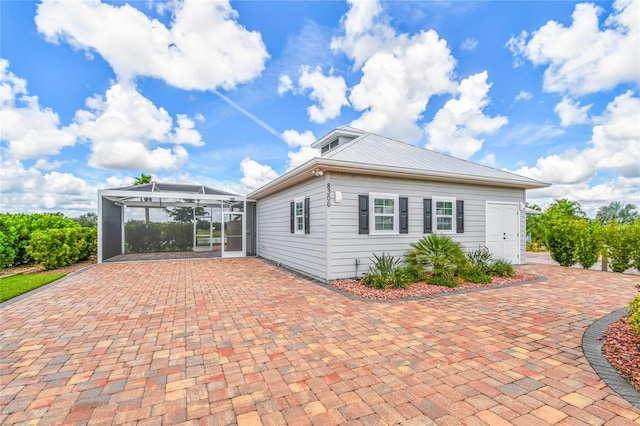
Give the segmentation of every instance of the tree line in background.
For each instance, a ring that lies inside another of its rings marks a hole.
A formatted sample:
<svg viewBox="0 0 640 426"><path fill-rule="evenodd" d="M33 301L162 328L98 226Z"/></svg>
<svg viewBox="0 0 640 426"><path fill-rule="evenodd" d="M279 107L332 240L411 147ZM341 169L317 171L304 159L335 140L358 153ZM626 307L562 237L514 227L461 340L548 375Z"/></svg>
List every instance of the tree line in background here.
<svg viewBox="0 0 640 426"><path fill-rule="evenodd" d="M76 263L96 255L97 251L97 215L93 213L87 213L75 219L66 218L61 214L22 214L0 213L0 267L4 268L37 262L47 269L54 269Z"/></svg>
<svg viewBox="0 0 640 426"><path fill-rule="evenodd" d="M533 250L548 249L552 258L563 266L571 266L578 263L585 269L592 267L602 256L611 270L615 272L623 272L632 267L640 270L640 220L636 205L615 202L600 208L594 220L590 220L577 202L562 199L555 202L544 212L537 206L528 206L534 210L539 210L540 214L528 214L527 219L528 249Z"/></svg>

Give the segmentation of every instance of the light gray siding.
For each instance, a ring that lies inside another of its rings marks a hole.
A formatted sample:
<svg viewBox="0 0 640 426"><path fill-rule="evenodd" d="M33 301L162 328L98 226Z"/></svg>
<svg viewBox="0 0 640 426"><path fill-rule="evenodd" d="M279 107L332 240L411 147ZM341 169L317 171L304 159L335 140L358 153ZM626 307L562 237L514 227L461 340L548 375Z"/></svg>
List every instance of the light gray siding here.
<svg viewBox="0 0 640 426"><path fill-rule="evenodd" d="M257 203L257 255L316 278L326 279L327 271L326 217L327 213L327 175L307 180L302 183L261 199ZM290 203L300 197L310 197L310 234L291 234L290 229Z"/></svg>
<svg viewBox="0 0 640 426"><path fill-rule="evenodd" d="M464 234L450 234L453 239L460 242L466 250L476 249L485 245L486 215L486 201L525 202L525 190L517 189L433 182L331 173L330 180L332 191L341 191L344 199L340 204L332 203L330 210L328 259L329 271L326 279L330 280L356 276L356 259L360 262L358 266L358 275L366 271L372 263L373 252L378 255L384 252L397 257L402 257L410 249L410 245L423 237L423 198L452 197L464 201ZM358 230L358 195L367 195L371 192L394 193L402 197L408 197L409 205L409 234L373 236L375 235L359 235ZM523 213L521 219L521 259L524 259L525 243L525 222Z"/></svg>

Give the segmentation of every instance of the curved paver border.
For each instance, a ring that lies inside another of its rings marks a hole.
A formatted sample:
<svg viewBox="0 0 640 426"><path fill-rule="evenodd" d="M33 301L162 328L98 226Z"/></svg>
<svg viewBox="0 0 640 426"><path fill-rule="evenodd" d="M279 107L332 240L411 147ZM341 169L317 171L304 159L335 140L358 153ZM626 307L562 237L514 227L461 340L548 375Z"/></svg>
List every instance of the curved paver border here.
<svg viewBox="0 0 640 426"><path fill-rule="evenodd" d="M464 289L452 292L447 292L435 294L387 300L388 299L374 299L364 298L357 296L326 283L321 282L317 280L310 280L313 282L323 287L338 293L353 300L372 303L391 303L423 300L451 296L462 294L473 293L518 286L528 284L533 284L547 281L547 278L539 275L538 274L536 280L525 281L485 287L480 287L468 289Z"/></svg>
<svg viewBox="0 0 640 426"><path fill-rule="evenodd" d="M58 284L63 282L72 277L87 270L96 266L97 265L93 264L80 269L79 269L68 274L61 278L36 288L6 301L0 303L0 309L17 302L25 298Z"/></svg>
<svg viewBox="0 0 640 426"><path fill-rule="evenodd" d="M640 393L627 382L615 369L604 356L602 353L603 338L610 324L618 320L627 313L627 309L623 308L602 317L591 324L586 330L583 336L582 342L582 346L585 356L595 371L606 384L623 398L636 407L640 408Z"/></svg>

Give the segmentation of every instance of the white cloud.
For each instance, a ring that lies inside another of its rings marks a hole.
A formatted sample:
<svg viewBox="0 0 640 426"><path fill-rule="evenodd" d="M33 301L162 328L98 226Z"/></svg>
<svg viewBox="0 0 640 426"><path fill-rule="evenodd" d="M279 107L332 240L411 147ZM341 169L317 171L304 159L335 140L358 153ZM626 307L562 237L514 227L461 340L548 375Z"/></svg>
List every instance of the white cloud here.
<svg viewBox="0 0 640 426"><path fill-rule="evenodd" d="M317 123L324 123L326 120L335 118L340 115L341 106L349 105L346 95L347 86L343 77L332 76L332 69L327 77L318 66L312 71L309 66L301 66L301 73L298 84L302 90L311 89L310 98L320 103L306 108L311 121Z"/></svg>
<svg viewBox="0 0 640 426"><path fill-rule="evenodd" d="M378 1L367 1L347 0L350 8L346 15L342 17L341 21L344 28L344 36L333 38L331 44L332 50L345 52L349 58L354 59L354 69L361 67L367 59L371 57L384 45L387 40L393 40L395 37L395 32L381 16L382 9Z"/></svg>
<svg viewBox="0 0 640 426"><path fill-rule="evenodd" d="M481 165L482 164L492 167L496 167L496 158L494 153L489 153L484 156L478 161Z"/></svg>
<svg viewBox="0 0 640 426"><path fill-rule="evenodd" d="M470 38L466 38L460 45L460 49L468 51L471 51L475 49L478 45L478 41L474 39Z"/></svg>
<svg viewBox="0 0 640 426"><path fill-rule="evenodd" d="M278 177L278 175L270 166L261 164L249 158L245 158L241 161L240 165L243 176L240 181L248 191L251 191L261 187Z"/></svg>
<svg viewBox="0 0 640 426"><path fill-rule="evenodd" d="M422 133L416 122L424 111L431 96L439 94L450 93L455 90L456 84L452 79L455 62L445 40L441 39L435 31L422 31L414 35L396 33L380 14L382 10L378 2L370 1L361 2L349 1L351 8L342 20L344 35L333 39L331 46L334 51L341 51L354 61L354 68L362 67L362 79L352 88L349 99L354 109L363 112L361 116L352 122L352 126L407 141L417 141L422 137Z"/></svg>
<svg viewBox="0 0 640 426"><path fill-rule="evenodd" d="M487 71L463 79L458 88L458 99L450 99L436 114L433 119L425 128L428 138L427 148L442 151L448 152L457 157L467 159L482 148L483 140L477 137L480 135L493 133L508 122L507 118L502 116L490 117L483 114L483 110L489 103L488 92L491 86L487 81Z"/></svg>
<svg viewBox="0 0 640 426"><path fill-rule="evenodd" d="M279 82L277 90L278 94L281 96L289 91L292 91L294 88L293 82L289 76L285 74L279 76Z"/></svg>
<svg viewBox="0 0 640 426"><path fill-rule="evenodd" d="M585 212L591 217L595 217L599 207L606 205L614 201L621 201L625 203L632 203L636 205L640 205L640 178L632 178L618 177L593 186L586 182L582 182L574 184L555 184L547 188L532 190L527 190L527 202L537 204L541 206L548 206L555 200L567 198L573 201L578 201Z"/></svg>
<svg viewBox="0 0 640 426"><path fill-rule="evenodd" d="M532 94L530 92L524 91L520 91L516 97L515 96L515 100L516 102L522 100L529 100L532 98Z"/></svg>
<svg viewBox="0 0 640 426"><path fill-rule="evenodd" d="M167 27L156 19L152 19L128 4L116 6L95 1L87 2L71 2L63 0L45 0L38 7L35 19L38 30L51 42L66 41L76 48L99 53L112 67L118 76L119 81L129 81L137 76L146 76L160 79L175 87L190 90L204 90L220 88L231 89L260 75L269 56L259 33L245 29L236 20L238 14L227 1L209 1L187 0L174 6L171 25Z"/></svg>
<svg viewBox="0 0 640 426"><path fill-rule="evenodd" d="M171 140L177 144L183 144L192 145L197 147L204 146L200 133L194 129L195 125L194 121L184 114L177 114L177 120L178 128L175 129L173 134ZM195 118L201 122L203 119L202 115L199 115Z"/></svg>
<svg viewBox="0 0 640 426"><path fill-rule="evenodd" d="M59 161L49 161L45 159L41 158L36 161L36 162L33 167L36 169L43 170L52 170L60 168L64 163L65 162Z"/></svg>
<svg viewBox="0 0 640 426"><path fill-rule="evenodd" d="M544 90L548 92L567 92L578 95L592 93L613 88L621 83L632 82L640 82L640 50L637 43L640 38L640 0L616 0L613 5L614 10L605 21L601 31L598 16L602 13L602 9L591 3L577 4L572 15L573 23L568 27L554 21L550 21L529 36L526 32L510 39L507 44L515 56L516 65L521 64L523 59L527 59L535 65L549 65L544 74Z"/></svg>
<svg viewBox="0 0 640 426"><path fill-rule="evenodd" d="M26 80L19 78L9 71L9 61L0 58L0 121L2 128L0 139L7 142L9 155L18 159L34 158L42 156L58 154L62 148L75 145L76 139L66 128L60 126L59 115L49 108L43 108L39 105L38 96L28 96Z"/></svg>
<svg viewBox="0 0 640 426"><path fill-rule="evenodd" d="M566 184L575 184L587 182L594 177L599 170L611 170L626 178L640 178L640 123L637 118L640 110L640 98L633 96L631 91L617 97L608 105L604 114L594 119L598 124L593 127L591 140L588 147L581 151L573 149L555 155L539 158L533 167L524 166L515 172L536 179L553 183Z"/></svg>
<svg viewBox="0 0 640 426"><path fill-rule="evenodd" d="M89 211L96 211L96 188L89 185L82 179L69 173L52 172L44 174L34 167L25 169L22 163L15 159L4 158L0 164L0 181L2 181L2 211L30 213L37 212L58 212L62 210L68 217L74 217Z"/></svg>
<svg viewBox="0 0 640 426"><path fill-rule="evenodd" d="M289 147L294 148L299 148L298 151L291 151L288 153L289 163L288 161L287 171L296 167L315 157L320 155L320 150L311 147L311 143L315 142L316 138L311 131L305 131L304 133L300 133L295 130L290 129L283 132L282 137Z"/></svg>
<svg viewBox="0 0 640 426"><path fill-rule="evenodd" d="M186 162L189 153L180 145L170 148L158 147L152 150L151 145L161 143L189 144L196 146L203 146L200 135L194 128L194 121L185 115L177 115L178 126L174 128L172 118L165 109L159 108L129 85L115 84L106 91L105 97L97 95L87 99L88 110L80 110L76 112L73 125L74 132L80 137L90 141L92 151L88 164L95 168L144 170L153 172L164 169L174 169Z"/></svg>
<svg viewBox="0 0 640 426"><path fill-rule="evenodd" d="M554 109L560 118L561 122L561 126L565 127L576 124L583 124L589 122L588 112L592 105L580 106L580 101L572 101L569 97L564 96L561 102L558 103Z"/></svg>

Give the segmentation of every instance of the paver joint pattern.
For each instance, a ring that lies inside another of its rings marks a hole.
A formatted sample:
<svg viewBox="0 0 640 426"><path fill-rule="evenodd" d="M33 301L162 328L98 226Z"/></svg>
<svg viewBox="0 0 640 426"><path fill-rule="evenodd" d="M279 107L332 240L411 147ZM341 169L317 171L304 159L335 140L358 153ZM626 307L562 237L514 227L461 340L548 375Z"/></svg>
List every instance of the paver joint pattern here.
<svg viewBox="0 0 640 426"><path fill-rule="evenodd" d="M76 425L165 424L214 425L463 424L467 425L598 424L631 424L639 419L640 411L611 390L592 369L582 352L581 341L584 331L594 320L622 307L636 294L636 277L544 265L520 267L548 278L545 282L425 300L376 305L352 300L256 258L156 262L101 264L0 309L0 424Z"/></svg>

